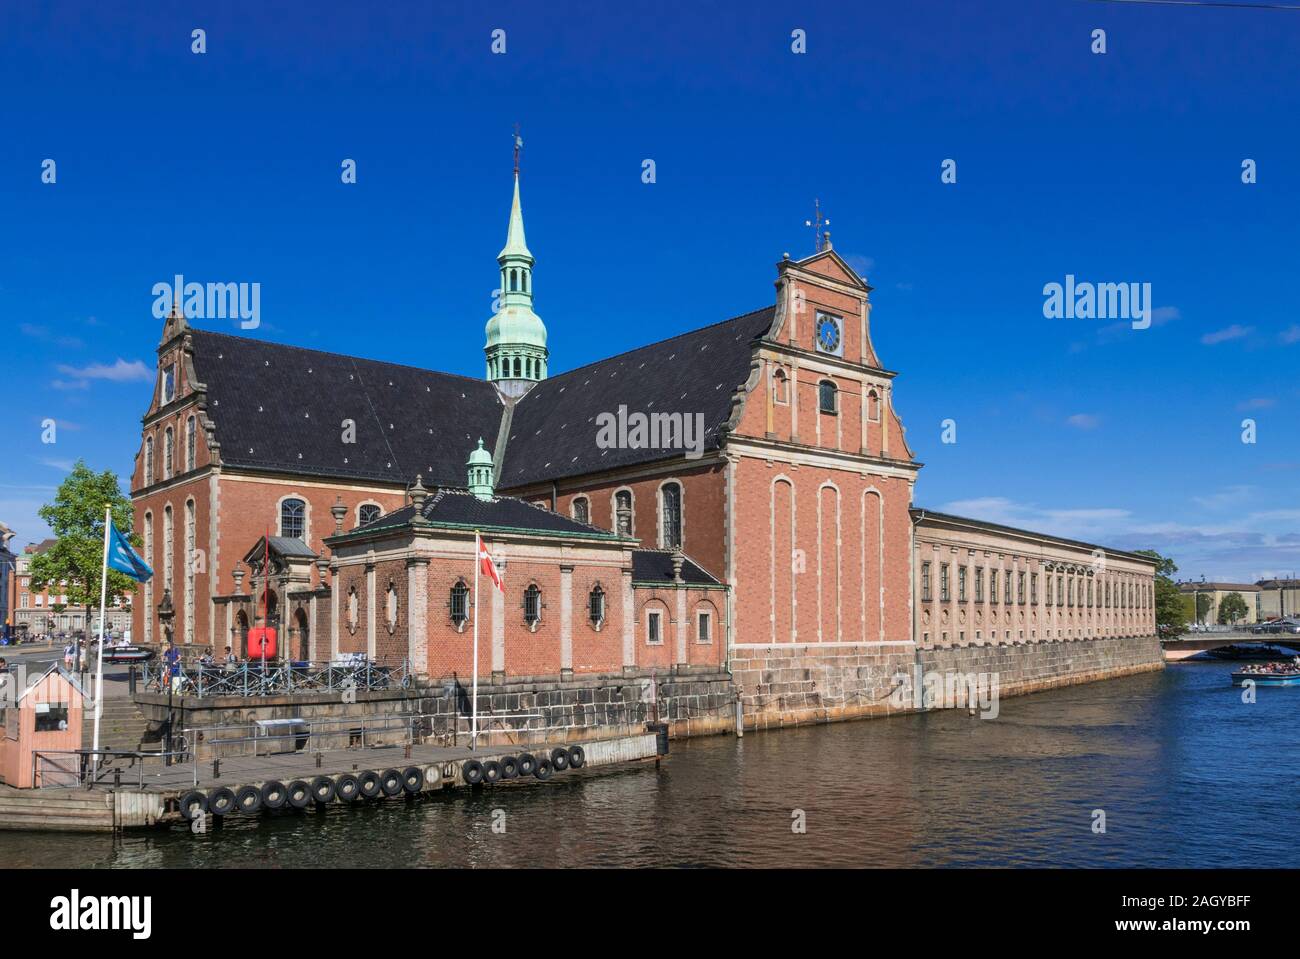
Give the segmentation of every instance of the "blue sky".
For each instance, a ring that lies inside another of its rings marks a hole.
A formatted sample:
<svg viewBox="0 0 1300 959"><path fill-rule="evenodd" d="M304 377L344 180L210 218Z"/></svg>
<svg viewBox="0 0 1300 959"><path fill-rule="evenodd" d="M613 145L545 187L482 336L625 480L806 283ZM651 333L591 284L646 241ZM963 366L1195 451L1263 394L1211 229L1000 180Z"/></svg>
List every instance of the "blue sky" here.
<svg viewBox="0 0 1300 959"><path fill-rule="evenodd" d="M552 370L561 370L771 303L777 259L812 251L805 219L820 196L838 249L874 285L873 335L884 364L899 372L894 398L923 469L917 504L1129 548L1149 546L1174 556L1185 575L1246 580L1300 569L1299 315L1295 303L1300 12L1069 2L919 2L900 4L587 5L392 3L370 8L291 3L155 4L144 10L60 2L0 10L0 84L6 103L0 149L0 300L6 388L0 426L0 517L19 532L19 545L46 534L34 513L76 458L126 474L135 451L160 324L151 314L153 284L173 277L262 284L262 337L478 376L509 203L511 127L524 126L524 203L539 312L549 327ZM1070 275L1096 282L1150 282L1157 318L1141 332L1110 321L1044 319L1042 286ZM358 183L340 184L342 159L358 161ZM193 28L207 30L207 53L190 53ZM57 184L40 183L43 159L56 159ZM56 444L42 444L40 422L60 423ZM1244 158L1258 162L1258 183L1240 182ZM940 183L940 164L956 159L957 184ZM939 441L943 419L957 420L957 443ZM1241 443L1243 418L1257 421L1257 443ZM493 29L506 30L506 54L490 53ZM640 182L644 158L656 160L657 183ZM1106 54L1090 52L1094 28L1106 30ZM807 53L791 52L792 30L806 30Z"/></svg>

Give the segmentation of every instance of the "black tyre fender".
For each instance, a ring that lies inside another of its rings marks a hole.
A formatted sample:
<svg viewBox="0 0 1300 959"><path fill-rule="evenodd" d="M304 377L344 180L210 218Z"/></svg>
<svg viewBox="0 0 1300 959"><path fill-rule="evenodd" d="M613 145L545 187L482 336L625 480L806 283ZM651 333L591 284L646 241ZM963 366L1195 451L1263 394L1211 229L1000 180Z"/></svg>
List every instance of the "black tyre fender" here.
<svg viewBox="0 0 1300 959"><path fill-rule="evenodd" d="M402 773L395 769L387 769L380 776L380 783L383 794L387 797L396 797L404 792L403 777Z"/></svg>
<svg viewBox="0 0 1300 959"><path fill-rule="evenodd" d="M238 811L244 815L255 815L260 811L262 804L261 791L256 786L244 785L237 790L235 796L235 804Z"/></svg>
<svg viewBox="0 0 1300 959"><path fill-rule="evenodd" d="M585 763L585 752L581 746L575 745L569 747L568 752L569 764L570 768L575 769L581 768Z"/></svg>
<svg viewBox="0 0 1300 959"><path fill-rule="evenodd" d="M569 755L567 749L562 747L558 747L552 750L550 757L551 764L556 772L564 771L569 766Z"/></svg>
<svg viewBox="0 0 1300 959"><path fill-rule="evenodd" d="M515 778L519 774L517 760L511 756L507 756L500 759L501 771L501 778L506 780Z"/></svg>
<svg viewBox="0 0 1300 959"><path fill-rule="evenodd" d="M359 789L362 796L366 799L374 799L384 794L380 775L372 770L362 771L358 776Z"/></svg>
<svg viewBox="0 0 1300 959"><path fill-rule="evenodd" d="M537 761L536 767L533 774L537 779L544 781L550 778L554 771L552 764L548 759L544 758Z"/></svg>
<svg viewBox="0 0 1300 959"><path fill-rule="evenodd" d="M487 784L493 784L499 781L502 777L502 771L500 763L494 760L488 760L483 765L483 781Z"/></svg>
<svg viewBox="0 0 1300 959"><path fill-rule="evenodd" d="M413 766L405 769L401 775L403 789L409 794L414 795L419 793L424 786L426 780L423 770L417 766Z"/></svg>
<svg viewBox="0 0 1300 959"><path fill-rule="evenodd" d="M268 809L278 809L285 805L287 798L287 789L283 783L275 780L264 782L260 790L261 804Z"/></svg>
<svg viewBox="0 0 1300 959"><path fill-rule="evenodd" d="M482 782L484 774L483 764L476 760L471 759L463 764L461 769L462 777L467 784L476 785Z"/></svg>
<svg viewBox="0 0 1300 959"><path fill-rule="evenodd" d="M234 792L227 787L217 787L209 792L207 798L207 807L209 812L216 816L223 816L232 814L236 808L236 798Z"/></svg>
<svg viewBox="0 0 1300 959"><path fill-rule="evenodd" d="M186 820L193 820L207 813L208 809L208 798L204 793L198 790L191 790L181 797L179 801L179 811Z"/></svg>
<svg viewBox="0 0 1300 959"><path fill-rule="evenodd" d="M521 777L526 777L535 773L537 766L537 760L531 753L522 753L517 760L517 775Z"/></svg>
<svg viewBox="0 0 1300 959"><path fill-rule="evenodd" d="M302 780L293 780L288 786L286 792L287 803L291 808L298 809L306 808L311 803L313 796L311 785Z"/></svg>
<svg viewBox="0 0 1300 959"><path fill-rule="evenodd" d="M338 801L348 803L355 801L361 797L360 785L358 777L350 773L345 773L335 778L335 796Z"/></svg>
<svg viewBox="0 0 1300 959"><path fill-rule="evenodd" d="M336 787L334 781L326 776L318 776L313 779L310 787L312 799L317 803L326 804L334 800L336 793Z"/></svg>

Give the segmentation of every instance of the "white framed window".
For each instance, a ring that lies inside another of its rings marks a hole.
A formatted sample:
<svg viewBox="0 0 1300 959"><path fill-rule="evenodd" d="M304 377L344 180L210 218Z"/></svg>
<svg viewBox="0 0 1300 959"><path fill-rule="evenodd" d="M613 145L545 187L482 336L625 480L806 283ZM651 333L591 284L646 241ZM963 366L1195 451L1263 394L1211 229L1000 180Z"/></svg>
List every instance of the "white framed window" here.
<svg viewBox="0 0 1300 959"><path fill-rule="evenodd" d="M646 616L646 641L648 645L663 645L662 619L662 611L658 610L648 610Z"/></svg>
<svg viewBox="0 0 1300 959"><path fill-rule="evenodd" d="M701 610L697 612L697 644L712 644L712 617L709 611Z"/></svg>

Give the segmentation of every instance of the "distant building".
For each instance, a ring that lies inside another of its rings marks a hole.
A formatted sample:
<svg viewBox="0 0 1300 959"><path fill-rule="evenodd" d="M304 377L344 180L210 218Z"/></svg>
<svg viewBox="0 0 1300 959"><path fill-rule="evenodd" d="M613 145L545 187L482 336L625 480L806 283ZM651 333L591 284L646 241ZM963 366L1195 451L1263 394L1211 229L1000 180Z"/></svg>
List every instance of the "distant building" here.
<svg viewBox="0 0 1300 959"><path fill-rule="evenodd" d="M1257 619L1262 620L1272 619L1300 614L1300 579L1266 579L1257 582Z"/></svg>
<svg viewBox="0 0 1300 959"><path fill-rule="evenodd" d="M1196 622L1207 624L1218 624L1220 605L1225 597L1233 593L1240 593L1247 606L1247 614L1237 622L1246 623L1254 623L1260 620L1259 605L1260 585L1244 583L1216 582L1188 582L1179 584L1179 593L1190 597L1190 612ZM1199 594L1210 596L1210 604L1203 616L1196 617L1196 598Z"/></svg>
<svg viewBox="0 0 1300 959"><path fill-rule="evenodd" d="M80 606L69 606L67 595L58 588L37 590L32 587L31 564L34 558L52 547L56 539L48 538L37 544L30 544L15 558L12 609L14 631L20 636L27 638L46 636L71 635L87 629L87 610ZM114 600L107 613L109 631L120 633L130 625L131 611L119 597ZM92 630L98 630L98 610L94 609L89 614Z"/></svg>
<svg viewBox="0 0 1300 959"><path fill-rule="evenodd" d="M15 629L12 619L13 608L16 604L16 580L14 575L17 557L12 552L9 547L10 540L16 535L6 524L0 522L0 635L8 637Z"/></svg>

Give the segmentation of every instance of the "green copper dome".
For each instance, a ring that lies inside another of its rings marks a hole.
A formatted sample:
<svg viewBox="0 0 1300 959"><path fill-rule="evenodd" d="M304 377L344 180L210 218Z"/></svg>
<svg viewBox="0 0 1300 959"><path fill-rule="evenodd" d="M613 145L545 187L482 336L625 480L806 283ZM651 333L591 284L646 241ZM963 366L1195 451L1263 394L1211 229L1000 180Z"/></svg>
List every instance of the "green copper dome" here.
<svg viewBox="0 0 1300 959"><path fill-rule="evenodd" d="M509 396L520 396L547 375L547 332L542 321L532 309L532 269L535 261L526 243L520 197L519 178L516 174L506 243L498 257L501 281L498 310L487 323L485 351L487 362L487 377Z"/></svg>

